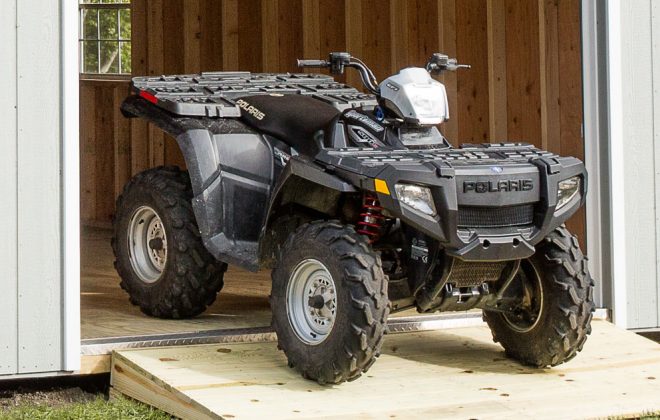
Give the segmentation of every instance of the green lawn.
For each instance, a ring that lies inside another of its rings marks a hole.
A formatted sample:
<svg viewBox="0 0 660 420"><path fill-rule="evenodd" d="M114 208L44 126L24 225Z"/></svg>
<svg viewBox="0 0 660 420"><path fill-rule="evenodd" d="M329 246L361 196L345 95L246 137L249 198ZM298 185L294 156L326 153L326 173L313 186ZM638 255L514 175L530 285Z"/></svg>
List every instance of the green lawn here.
<svg viewBox="0 0 660 420"><path fill-rule="evenodd" d="M92 401L69 404L54 408L47 405L35 404L20 405L7 411L0 410L0 420L68 420L89 419L93 420L120 419L159 420L172 419L166 413L135 401L124 398L117 398L109 401L99 397Z"/></svg>

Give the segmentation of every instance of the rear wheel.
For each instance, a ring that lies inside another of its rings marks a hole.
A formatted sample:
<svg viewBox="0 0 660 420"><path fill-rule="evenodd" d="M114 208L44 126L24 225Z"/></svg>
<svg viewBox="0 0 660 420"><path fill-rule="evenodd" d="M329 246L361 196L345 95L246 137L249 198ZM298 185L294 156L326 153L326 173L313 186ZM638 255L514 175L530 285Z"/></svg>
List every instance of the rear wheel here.
<svg viewBox="0 0 660 420"><path fill-rule="evenodd" d="M355 379L368 369L379 355L389 310L386 277L383 273L380 257L371 248L365 238L357 234L354 229L336 222L319 221L303 225L291 234L281 250L277 265L273 272L273 287L271 297L271 306L273 313L273 327L277 333L279 346L287 355L290 366L296 368L304 377L317 381L322 384L331 383L335 384Z"/></svg>
<svg viewBox="0 0 660 420"><path fill-rule="evenodd" d="M593 282L587 268L587 260L580 251L577 239L563 226L553 232L537 247L537 251L531 258L522 261L517 275L504 293L504 298L514 299L519 302L514 309L506 313L484 311L484 318L491 329L494 341L500 342L509 356L526 364L538 367L555 366L571 359L581 350L591 330L590 324L595 306L593 302Z"/></svg>
<svg viewBox="0 0 660 420"><path fill-rule="evenodd" d="M115 267L121 278L121 287L129 294L131 303L137 305L145 314L163 318L186 318L198 315L214 302L217 294L223 285L223 275L226 269L226 264L216 261L208 252L203 245L191 205L192 191L188 174L174 167L160 167L145 171L135 176L126 186L117 201L117 211L114 222L113 250L116 258Z"/></svg>

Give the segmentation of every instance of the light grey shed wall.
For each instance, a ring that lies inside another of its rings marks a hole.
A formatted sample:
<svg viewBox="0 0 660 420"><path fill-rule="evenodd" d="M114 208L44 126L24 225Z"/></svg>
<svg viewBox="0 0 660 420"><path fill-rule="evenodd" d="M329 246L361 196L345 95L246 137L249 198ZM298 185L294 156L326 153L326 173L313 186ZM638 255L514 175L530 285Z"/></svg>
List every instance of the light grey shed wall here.
<svg viewBox="0 0 660 420"><path fill-rule="evenodd" d="M58 371L63 368L63 340L62 213L61 140L62 134L60 1L47 0L2 0L0 8L0 125L2 129L0 139L0 275L3 283L0 292L1 323L0 330L0 374L19 374Z"/></svg>
<svg viewBox="0 0 660 420"><path fill-rule="evenodd" d="M17 372L18 341L17 330L17 217L16 201L17 193L16 170L16 143L17 139L16 118L16 30L16 1L3 1L0 10L0 33L0 91L2 95L0 102L0 164L1 171L0 178L0 279L2 287L0 291L0 374L8 374Z"/></svg>
<svg viewBox="0 0 660 420"><path fill-rule="evenodd" d="M611 159L623 159L624 184L625 240L625 294L627 298L626 326L630 328L647 328L660 326L660 286L658 278L660 271L660 0L626 0L620 2L621 46L621 63L610 63L621 66L621 97L623 156L611 156Z"/></svg>

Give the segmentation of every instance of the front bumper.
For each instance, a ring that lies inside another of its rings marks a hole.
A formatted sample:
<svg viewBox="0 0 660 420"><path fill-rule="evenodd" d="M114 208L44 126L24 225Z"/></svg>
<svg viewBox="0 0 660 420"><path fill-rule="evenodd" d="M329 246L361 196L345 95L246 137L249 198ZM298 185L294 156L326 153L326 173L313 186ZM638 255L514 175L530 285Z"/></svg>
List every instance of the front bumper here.
<svg viewBox="0 0 660 420"><path fill-rule="evenodd" d="M385 180L391 194L377 193L381 204L391 215L399 218L406 224L438 241L447 254L468 261L501 261L530 257L535 251L535 245L572 215L583 204L586 195L587 175L583 163L575 158L557 156L526 145L502 145L475 146L431 152L411 151L395 154L391 152L380 158L382 165L376 164L378 160L361 157L353 158L347 153L345 159L335 160L334 166L359 187L375 191L374 179ZM394 193L396 184L413 184L430 187L438 216L428 216L400 202ZM556 212L558 182L574 176L581 176L581 192ZM413 154L422 155L420 159L415 159ZM402 156L397 160L391 155Z"/></svg>

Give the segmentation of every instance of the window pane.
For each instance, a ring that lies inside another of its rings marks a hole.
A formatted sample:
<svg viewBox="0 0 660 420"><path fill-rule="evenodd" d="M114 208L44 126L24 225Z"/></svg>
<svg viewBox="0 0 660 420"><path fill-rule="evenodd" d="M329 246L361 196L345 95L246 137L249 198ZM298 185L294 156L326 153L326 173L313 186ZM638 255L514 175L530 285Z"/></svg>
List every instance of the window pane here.
<svg viewBox="0 0 660 420"><path fill-rule="evenodd" d="M83 32L82 36L86 39L97 39L97 22L98 10L93 10L87 9L82 11L83 27Z"/></svg>
<svg viewBox="0 0 660 420"><path fill-rule="evenodd" d="M100 31L101 39L106 40L113 40L118 39L117 25L118 23L117 17L118 11L116 10L99 10L99 16L101 32Z"/></svg>
<svg viewBox="0 0 660 420"><path fill-rule="evenodd" d="M81 55L83 60L82 71L85 73L98 73L98 41L85 41L80 44L83 50Z"/></svg>
<svg viewBox="0 0 660 420"><path fill-rule="evenodd" d="M121 9L120 12L120 39L127 40L131 40L131 17L129 9Z"/></svg>
<svg viewBox="0 0 660 420"><path fill-rule="evenodd" d="M100 73L119 73L119 59L118 42L100 41Z"/></svg>
<svg viewBox="0 0 660 420"><path fill-rule="evenodd" d="M121 72L124 73L132 73L131 56L131 42L121 42Z"/></svg>

